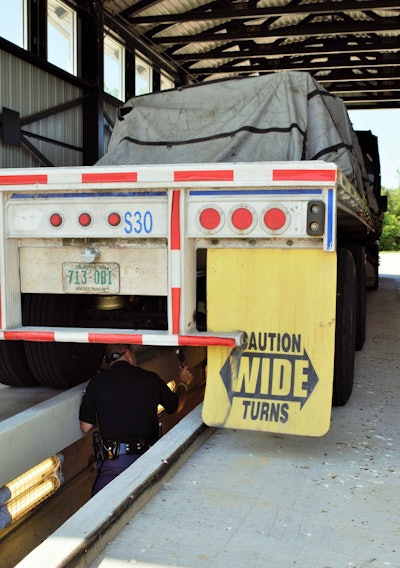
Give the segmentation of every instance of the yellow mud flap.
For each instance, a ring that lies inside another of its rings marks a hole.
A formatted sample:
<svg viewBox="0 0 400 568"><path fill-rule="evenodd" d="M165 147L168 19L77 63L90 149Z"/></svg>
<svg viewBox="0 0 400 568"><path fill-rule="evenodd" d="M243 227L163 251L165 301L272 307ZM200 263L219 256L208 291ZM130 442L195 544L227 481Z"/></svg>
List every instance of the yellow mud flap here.
<svg viewBox="0 0 400 568"><path fill-rule="evenodd" d="M240 249L209 249L207 259L207 306L209 331L224 331L243 330L246 335L246 343L240 348L208 347L207 381L203 410L203 421L211 426L315 436L323 436L329 429L331 412L335 335L336 279L336 254L322 250Z"/></svg>

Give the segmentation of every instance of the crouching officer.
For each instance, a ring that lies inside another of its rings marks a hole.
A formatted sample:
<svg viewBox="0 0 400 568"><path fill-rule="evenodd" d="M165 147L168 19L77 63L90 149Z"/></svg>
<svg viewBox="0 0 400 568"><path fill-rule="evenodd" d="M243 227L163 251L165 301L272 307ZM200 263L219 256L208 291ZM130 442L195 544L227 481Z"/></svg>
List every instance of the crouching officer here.
<svg viewBox="0 0 400 568"><path fill-rule="evenodd" d="M81 429L85 433L97 427L99 432L94 432L94 441L96 457L98 461L98 474L93 488L92 495L96 493L134 462L142 454L158 440L159 436L158 405L162 405L168 414L172 414L183 407L188 387L193 378L191 373L186 366L181 369L179 382L174 393L156 373L138 367L133 347L128 344L107 345L105 360L111 367L107 370L102 370L89 381L80 406L79 417Z"/></svg>

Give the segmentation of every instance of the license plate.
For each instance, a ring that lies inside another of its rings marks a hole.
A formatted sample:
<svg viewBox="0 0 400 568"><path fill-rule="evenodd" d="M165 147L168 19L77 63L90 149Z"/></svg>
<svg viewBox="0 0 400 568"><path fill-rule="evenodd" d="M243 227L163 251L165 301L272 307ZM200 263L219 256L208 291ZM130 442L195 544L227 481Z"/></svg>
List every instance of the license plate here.
<svg viewBox="0 0 400 568"><path fill-rule="evenodd" d="M119 293L120 286L119 267L118 263L63 263L63 288L65 293L86 293L109 294L115 294Z"/></svg>

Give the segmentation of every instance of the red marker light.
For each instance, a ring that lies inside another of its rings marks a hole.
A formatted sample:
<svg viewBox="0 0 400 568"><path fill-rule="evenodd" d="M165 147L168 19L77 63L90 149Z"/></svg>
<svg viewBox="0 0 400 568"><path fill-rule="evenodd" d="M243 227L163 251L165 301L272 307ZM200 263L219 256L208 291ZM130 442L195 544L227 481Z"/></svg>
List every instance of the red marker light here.
<svg viewBox="0 0 400 568"><path fill-rule="evenodd" d="M58 213L53 213L50 217L50 223L53 227L57 227L56 228L61 226L63 222L63 217Z"/></svg>
<svg viewBox="0 0 400 568"><path fill-rule="evenodd" d="M216 229L221 223L221 214L217 209L209 207L205 209L200 213L199 218L200 225L205 229L211 231Z"/></svg>
<svg viewBox="0 0 400 568"><path fill-rule="evenodd" d="M285 224L287 219L285 212L281 209L277 208L271 208L266 211L264 215L264 222L266 227L271 230L278 230L282 228Z"/></svg>
<svg viewBox="0 0 400 568"><path fill-rule="evenodd" d="M118 226L121 222L121 217L118 213L114 212L112 213L110 213L108 217L108 224L114 227Z"/></svg>
<svg viewBox="0 0 400 568"><path fill-rule="evenodd" d="M252 226L254 219L253 214L248 208L242 207L237 209L232 213L231 220L233 226L238 230L242 231L247 229Z"/></svg>
<svg viewBox="0 0 400 568"><path fill-rule="evenodd" d="M79 216L79 221L80 225L84 227L88 227L91 223L92 222L92 218L90 214L86 213L81 213Z"/></svg>

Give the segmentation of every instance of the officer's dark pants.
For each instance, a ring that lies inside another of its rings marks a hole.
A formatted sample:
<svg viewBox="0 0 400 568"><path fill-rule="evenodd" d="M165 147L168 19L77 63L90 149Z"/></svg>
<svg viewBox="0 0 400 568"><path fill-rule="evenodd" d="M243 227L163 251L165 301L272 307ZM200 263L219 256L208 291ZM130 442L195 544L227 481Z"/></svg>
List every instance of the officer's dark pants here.
<svg viewBox="0 0 400 568"><path fill-rule="evenodd" d="M126 469L140 457L138 454L126 455L119 455L118 459L112 460L107 460L100 464L100 468L92 491L92 496L102 489L116 477Z"/></svg>

